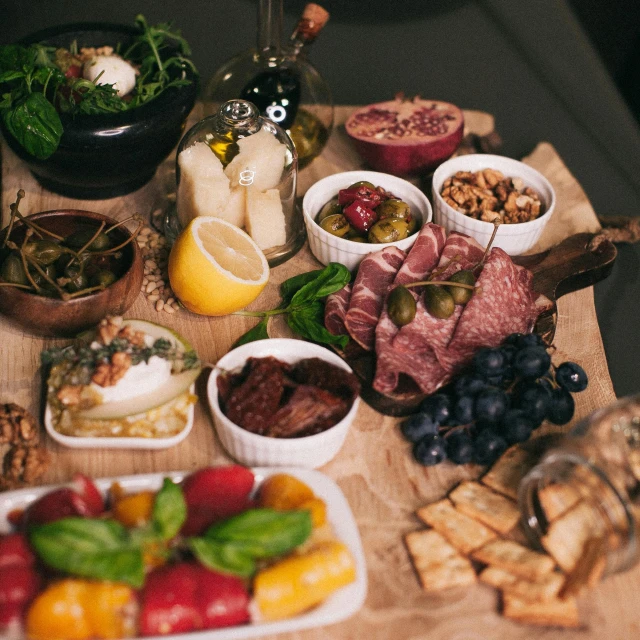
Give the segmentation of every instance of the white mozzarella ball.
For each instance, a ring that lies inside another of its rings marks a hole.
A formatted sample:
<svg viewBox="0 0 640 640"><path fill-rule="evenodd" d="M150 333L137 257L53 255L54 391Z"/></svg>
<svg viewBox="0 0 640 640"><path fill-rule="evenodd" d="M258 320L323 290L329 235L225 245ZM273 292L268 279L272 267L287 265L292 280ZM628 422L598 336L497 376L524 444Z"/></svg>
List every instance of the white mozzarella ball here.
<svg viewBox="0 0 640 640"><path fill-rule="evenodd" d="M96 84L101 85L113 85L119 96L122 97L131 92L135 86L136 80L136 71L133 66L123 59L117 56L95 56L83 64L83 77L88 80L93 81L97 80Z"/></svg>

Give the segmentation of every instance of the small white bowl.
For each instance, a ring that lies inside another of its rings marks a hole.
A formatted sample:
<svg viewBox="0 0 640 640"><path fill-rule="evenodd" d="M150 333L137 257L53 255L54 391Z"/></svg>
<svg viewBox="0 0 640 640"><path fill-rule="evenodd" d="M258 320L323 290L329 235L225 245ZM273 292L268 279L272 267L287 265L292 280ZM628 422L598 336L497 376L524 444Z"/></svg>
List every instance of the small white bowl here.
<svg viewBox="0 0 640 640"><path fill-rule="evenodd" d="M449 159L438 167L434 173L432 183L432 190L434 209L434 221L449 231L456 231L464 233L474 238L484 247L488 244L494 229L493 223L474 219L458 211L446 203L440 194L444 182L458 171L474 172L489 168L502 172L506 177L522 179L525 185L534 189L539 194L545 213L533 221L500 225L492 246L499 247L510 255L519 255L531 249L538 240L544 228L548 223L554 211L556 199L555 192L551 184L541 173L522 162L502 156L486 154L470 154Z"/></svg>
<svg viewBox="0 0 640 640"><path fill-rule="evenodd" d="M421 217L421 226L432 220L432 208L427 198L419 189L409 182L398 177L383 173L368 171L351 171L336 174L323 178L310 187L304 196L302 207L310 248L314 256L323 264L334 262L342 263L350 270L354 270L366 255L389 246L394 246L406 251L415 243L417 232L405 239L390 243L376 244L355 242L332 235L320 227L315 221L316 216L327 202L337 195L339 191L358 181L368 181L377 186L381 186L409 204L413 213Z"/></svg>
<svg viewBox="0 0 640 640"><path fill-rule="evenodd" d="M351 368L338 356L325 348L298 339L269 339L249 343L232 350L220 359L208 379L207 394L219 438L226 451L240 463L250 466L296 466L308 468L317 468L329 462L341 448L358 409L359 398L355 399L353 404L347 415L334 426L318 434L297 438L275 438L252 433L235 424L225 416L220 407L218 396L217 377L223 371L236 371L241 369L249 357L261 357L272 356L286 363L294 363L303 359L317 357L350 372Z"/></svg>

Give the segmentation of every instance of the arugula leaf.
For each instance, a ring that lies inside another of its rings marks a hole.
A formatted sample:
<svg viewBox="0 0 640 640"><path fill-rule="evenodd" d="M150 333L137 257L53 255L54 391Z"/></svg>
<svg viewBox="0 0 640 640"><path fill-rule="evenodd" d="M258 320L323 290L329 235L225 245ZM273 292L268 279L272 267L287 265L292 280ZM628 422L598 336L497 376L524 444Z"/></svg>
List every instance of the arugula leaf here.
<svg viewBox="0 0 640 640"><path fill-rule="evenodd" d="M297 308L291 311L287 318L287 323L291 330L303 337L312 341L322 344L334 344L338 346L342 349L346 348L349 338L345 335L332 335L324 326L324 306L320 301L315 301L309 305Z"/></svg>
<svg viewBox="0 0 640 640"><path fill-rule="evenodd" d="M140 589L144 582L144 568L141 547L132 544L127 531L121 524L114 520L103 520L72 517L62 519L51 523L34 527L29 532L30 541L40 558L48 565L58 570L83 577L124 582Z"/></svg>
<svg viewBox="0 0 640 640"><path fill-rule="evenodd" d="M63 132L63 128L58 114L54 107L42 93L31 93L22 103L2 113L3 120L8 130L29 153L40 159L45 159L54 153L57 148Z"/></svg>
<svg viewBox="0 0 640 640"><path fill-rule="evenodd" d="M297 291L293 296L291 300L290 306L295 307L302 304L315 301L325 297L339 290L343 287L350 281L351 275L348 269L343 265L339 263L329 263L314 279L308 282Z"/></svg>
<svg viewBox="0 0 640 640"><path fill-rule="evenodd" d="M187 543L189 547L200 562L209 568L216 571L248 578L256 572L256 563L254 559L242 549L233 544L223 543L213 540L202 538L190 538Z"/></svg>
<svg viewBox="0 0 640 640"><path fill-rule="evenodd" d="M268 321L268 317L265 317L256 325L236 340L232 346L234 348L250 342L269 338L267 329Z"/></svg>
<svg viewBox="0 0 640 640"><path fill-rule="evenodd" d="M169 540L177 535L185 521L187 516L187 505L181 487L175 483L169 478L164 478L162 489L156 494L152 514L152 518L153 528L163 540Z"/></svg>
<svg viewBox="0 0 640 640"><path fill-rule="evenodd" d="M312 522L310 512L306 510L294 511L280 511L264 508L248 510L238 515L213 525L205 533L205 538L220 543L232 544L243 552L255 558L267 558L284 554L301 544L308 538L312 530Z"/></svg>

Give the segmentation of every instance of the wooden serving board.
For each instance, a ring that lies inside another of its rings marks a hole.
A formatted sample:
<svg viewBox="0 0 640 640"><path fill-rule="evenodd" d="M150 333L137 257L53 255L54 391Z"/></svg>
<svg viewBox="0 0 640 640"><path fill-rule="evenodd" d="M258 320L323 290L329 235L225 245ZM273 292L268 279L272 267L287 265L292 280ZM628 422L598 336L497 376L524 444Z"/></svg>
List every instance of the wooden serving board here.
<svg viewBox="0 0 640 640"><path fill-rule="evenodd" d="M557 324L557 311L556 300L562 296L589 286L607 277L611 272L617 253L615 246L607 239L592 233L579 233L571 236L550 249L536 254L515 257L514 262L530 269L534 273L533 286L535 291L547 297L552 305L538 317L534 331L540 335L549 346L553 343ZM399 383L399 391L390 396L381 394L373 389L372 385L375 374L376 357L374 352L366 351L352 340L344 352L339 352L358 377L362 385L361 396L370 406L381 413L391 416L405 416L415 412L425 395L416 391L412 383L402 376Z"/></svg>

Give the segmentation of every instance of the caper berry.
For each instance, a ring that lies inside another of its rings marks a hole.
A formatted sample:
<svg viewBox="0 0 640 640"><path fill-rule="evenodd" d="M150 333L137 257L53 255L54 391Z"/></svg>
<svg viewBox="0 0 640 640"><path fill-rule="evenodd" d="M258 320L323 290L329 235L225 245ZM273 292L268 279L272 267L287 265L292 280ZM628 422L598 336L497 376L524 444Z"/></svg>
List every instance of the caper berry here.
<svg viewBox="0 0 640 640"><path fill-rule="evenodd" d="M393 242L404 239L409 236L409 226L405 220L397 218L388 218L384 220L380 220L373 225L369 231L368 236L369 243L386 243Z"/></svg>
<svg viewBox="0 0 640 640"><path fill-rule="evenodd" d="M332 215L337 215L342 214L342 207L339 205L337 196L324 205L318 214L316 220L319 225L326 217Z"/></svg>
<svg viewBox="0 0 640 640"><path fill-rule="evenodd" d="M469 302L473 294L473 290L461 287L447 286L446 288L452 297L456 305L463 305ZM471 270L461 270L452 275L449 279L449 281L465 284L473 286L476 282L476 279Z"/></svg>
<svg viewBox="0 0 640 640"><path fill-rule="evenodd" d="M17 255L11 252L5 259L0 267L0 276L4 281L15 284L28 285L29 281L25 273L21 258Z"/></svg>
<svg viewBox="0 0 640 640"><path fill-rule="evenodd" d="M403 286L398 286L391 291L388 297L387 304L387 310L390 318L399 328L409 323L414 319L416 312L416 301L407 288Z"/></svg>
<svg viewBox="0 0 640 640"><path fill-rule="evenodd" d="M323 219L320 225L323 229L329 233L338 237L345 237L352 229L345 217L341 214L332 214Z"/></svg>
<svg viewBox="0 0 640 640"><path fill-rule="evenodd" d="M65 240L65 244L72 248L79 249L85 246L87 242L89 242L97 230L88 228L79 230L72 234L67 238ZM94 251L102 251L108 249L110 245L109 237L104 233L101 232L91 243L88 247L89 250Z"/></svg>
<svg viewBox="0 0 640 640"><path fill-rule="evenodd" d="M379 219L392 218L399 218L407 220L411 217L411 210L409 205L403 201L398 199L389 199L382 202L376 209Z"/></svg>
<svg viewBox="0 0 640 640"><path fill-rule="evenodd" d="M424 300L427 311L433 316L440 319L445 319L449 317L454 313L455 307L455 303L451 294L442 287L438 285L427 285L424 290Z"/></svg>
<svg viewBox="0 0 640 640"><path fill-rule="evenodd" d="M97 286L101 285L106 288L112 284L116 281L116 276L112 271L104 270L100 270L92 276L91 281L91 286Z"/></svg>
<svg viewBox="0 0 640 640"><path fill-rule="evenodd" d="M58 260L65 250L58 244L52 240L46 239L40 239L27 243L24 250L30 256L41 265L45 266L52 264Z"/></svg>
<svg viewBox="0 0 640 640"><path fill-rule="evenodd" d="M360 187L365 186L373 190L377 190L376 189L375 185L368 181L357 181L349 186L348 188L351 189Z"/></svg>
<svg viewBox="0 0 640 640"><path fill-rule="evenodd" d="M68 292L73 293L87 288L89 283L86 274L81 272L74 277L70 279L65 288L66 288Z"/></svg>

